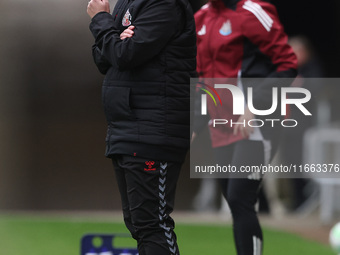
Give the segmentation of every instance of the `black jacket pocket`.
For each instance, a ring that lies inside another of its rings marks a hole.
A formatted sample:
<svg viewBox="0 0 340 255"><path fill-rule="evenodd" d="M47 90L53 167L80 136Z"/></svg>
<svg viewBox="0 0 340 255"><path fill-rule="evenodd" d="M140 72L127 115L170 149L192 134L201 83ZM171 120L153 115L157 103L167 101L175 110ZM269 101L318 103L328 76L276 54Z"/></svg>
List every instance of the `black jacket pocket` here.
<svg viewBox="0 0 340 255"><path fill-rule="evenodd" d="M106 117L109 122L115 122L125 120L134 120L135 118L130 107L130 88L122 87L104 87L103 91L104 107Z"/></svg>

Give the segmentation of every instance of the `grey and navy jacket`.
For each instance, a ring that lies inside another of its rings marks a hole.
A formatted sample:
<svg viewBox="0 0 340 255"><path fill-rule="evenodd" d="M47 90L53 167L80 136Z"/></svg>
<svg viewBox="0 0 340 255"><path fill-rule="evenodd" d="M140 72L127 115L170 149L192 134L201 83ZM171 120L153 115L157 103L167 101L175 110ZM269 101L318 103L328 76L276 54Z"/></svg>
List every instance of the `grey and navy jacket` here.
<svg viewBox="0 0 340 255"><path fill-rule="evenodd" d="M119 154L170 161L182 161L190 145L190 78L196 74L196 37L194 17L190 6L187 0L118 0L112 14L101 12L94 16L90 25L90 29L95 39L95 43L92 49L94 60L100 72L106 75L103 83L102 94L104 109L108 125L106 144L106 156L110 157ZM133 37L120 40L120 34L131 25L135 26Z"/></svg>

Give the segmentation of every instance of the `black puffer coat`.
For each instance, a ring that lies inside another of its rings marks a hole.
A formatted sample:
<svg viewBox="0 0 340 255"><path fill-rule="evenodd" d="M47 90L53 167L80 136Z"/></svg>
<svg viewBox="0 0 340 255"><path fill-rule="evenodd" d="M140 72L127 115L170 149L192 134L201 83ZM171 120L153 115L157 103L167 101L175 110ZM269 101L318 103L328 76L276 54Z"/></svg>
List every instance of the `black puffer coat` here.
<svg viewBox="0 0 340 255"><path fill-rule="evenodd" d="M190 77L195 76L196 64L196 35L193 14L187 0L118 0L112 15L102 12L96 15L92 20L90 28L95 38L95 44L93 50L94 59L100 71L106 75L103 85L103 99L105 112L108 123L107 144L106 156L111 156L117 154L124 154L160 160L177 161L182 161L189 146L190 130ZM130 24L135 26L133 37L121 40L120 35Z"/></svg>

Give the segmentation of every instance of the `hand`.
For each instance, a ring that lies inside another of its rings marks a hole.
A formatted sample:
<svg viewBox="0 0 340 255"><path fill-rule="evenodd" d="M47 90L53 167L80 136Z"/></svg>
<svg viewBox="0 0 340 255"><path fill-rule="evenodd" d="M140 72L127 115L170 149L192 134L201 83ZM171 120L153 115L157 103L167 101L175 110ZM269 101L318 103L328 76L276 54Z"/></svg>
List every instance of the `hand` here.
<svg viewBox="0 0 340 255"><path fill-rule="evenodd" d="M123 40L127 38L131 38L134 34L134 33L133 29L136 28L132 25L131 25L120 34L120 39Z"/></svg>
<svg viewBox="0 0 340 255"><path fill-rule="evenodd" d="M106 12L110 13L110 6L108 0L90 0L87 7L87 12L88 14L91 18L92 19L97 13L102 12Z"/></svg>
<svg viewBox="0 0 340 255"><path fill-rule="evenodd" d="M244 115L240 116L237 122L243 123L244 122L245 122L245 126L242 124L238 124L234 126L234 135L237 135L239 132L243 138L248 138L251 133L253 133L254 129L254 128L248 125L248 121L254 119L254 114L250 112L250 110L246 107Z"/></svg>

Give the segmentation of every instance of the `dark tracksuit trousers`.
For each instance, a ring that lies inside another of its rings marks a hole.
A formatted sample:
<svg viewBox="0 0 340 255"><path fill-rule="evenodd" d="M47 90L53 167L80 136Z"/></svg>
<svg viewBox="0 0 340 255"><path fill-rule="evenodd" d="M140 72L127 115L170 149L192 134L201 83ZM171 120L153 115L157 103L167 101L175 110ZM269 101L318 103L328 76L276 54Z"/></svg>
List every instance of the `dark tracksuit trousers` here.
<svg viewBox="0 0 340 255"><path fill-rule="evenodd" d="M223 195L228 203L232 214L234 237L238 255L262 255L263 246L263 236L261 228L255 208L255 205L258 199L258 194L262 180L262 176L249 173L244 173L244 178L240 178L240 174L234 179L232 175L227 179L219 179ZM238 170L242 166L258 166L268 164L269 159L271 158L276 147L271 147L276 144L269 142L259 141L242 140L227 146L216 148L214 150L216 160L219 165L229 165L236 166Z"/></svg>
<svg viewBox="0 0 340 255"><path fill-rule="evenodd" d="M174 204L176 185L179 175L182 163L176 162L163 162L145 159L124 155L119 155L112 159L121 196L124 220L127 227L132 234L133 238L137 240L138 250L140 255L179 255L179 251L174 230L175 225L173 220L170 215L174 208Z"/></svg>

